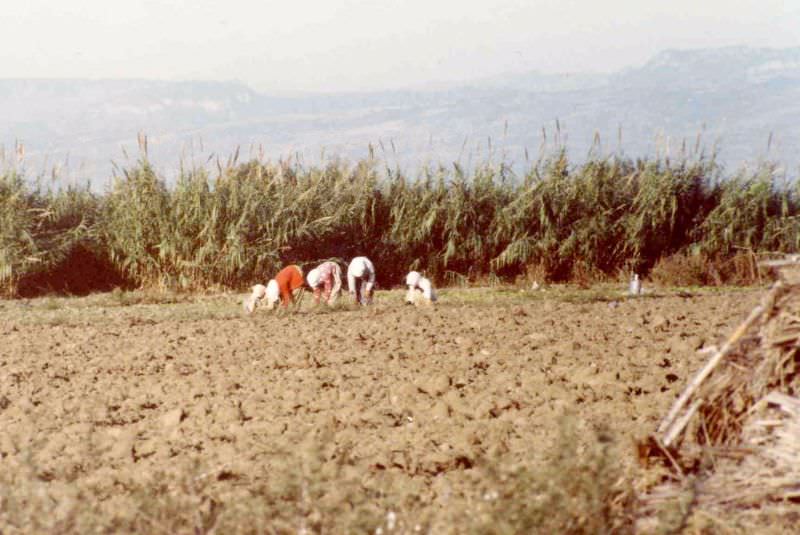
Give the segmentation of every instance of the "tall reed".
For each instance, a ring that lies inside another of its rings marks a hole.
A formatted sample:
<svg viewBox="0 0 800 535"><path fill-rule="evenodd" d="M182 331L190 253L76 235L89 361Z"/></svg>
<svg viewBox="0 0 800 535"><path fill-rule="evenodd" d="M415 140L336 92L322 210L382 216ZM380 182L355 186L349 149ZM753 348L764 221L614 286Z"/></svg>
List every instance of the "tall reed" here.
<svg viewBox="0 0 800 535"><path fill-rule="evenodd" d="M170 186L145 156L118 173L107 192L97 196L85 188L45 190L30 184L20 172L9 168L0 175L0 287L12 294L23 277L53 269L79 246L106 261L135 285L182 289L218 287L240 288L267 279L286 262L310 266L329 257L344 262L356 255L369 255L377 264L380 285L400 285L407 269L422 270L441 283L496 275L510 279L533 268L546 280L570 280L590 273L595 277L618 277L622 271L645 273L659 261L676 254L702 254L704 259L728 259L741 250L797 252L800 248L798 186L784 179L767 163L726 176L710 157L632 159L591 155L582 164L572 164L565 149L560 148L532 164L522 176L515 175L507 164L487 162L465 171L460 165L423 167L415 177L396 169L379 170L380 162L372 157L353 163L335 159L326 165L306 167L290 160L238 162L238 153L214 168L186 167Z"/></svg>
<svg viewBox="0 0 800 535"><path fill-rule="evenodd" d="M29 182L18 169L10 166L0 170L0 294L11 296L16 295L21 280L32 275L46 273L53 269L69 255L74 248L80 245L90 247L98 242L94 234L98 205L98 198L89 191L89 187L71 186L61 189L44 189L41 178L34 183Z"/></svg>

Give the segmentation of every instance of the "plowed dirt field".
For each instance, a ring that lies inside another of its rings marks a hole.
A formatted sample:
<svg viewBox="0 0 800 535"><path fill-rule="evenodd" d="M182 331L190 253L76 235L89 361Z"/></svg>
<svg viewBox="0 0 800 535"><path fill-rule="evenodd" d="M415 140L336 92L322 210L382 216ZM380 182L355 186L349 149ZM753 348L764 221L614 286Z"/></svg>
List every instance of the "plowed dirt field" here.
<svg viewBox="0 0 800 535"><path fill-rule="evenodd" d="M543 471L563 451L565 425L572 428L577 451L604 440L620 470L635 469L634 441L652 431L689 378L708 357L696 350L722 341L757 302L760 291L680 293L667 291L632 299L608 293L559 289L540 291L444 290L436 307L403 306L401 292L379 292L372 308L312 309L308 297L300 310L275 314L262 310L245 317L237 295L179 297L151 303L132 294L111 294L81 298L0 302L0 532L278 532L491 532L505 501L516 498L503 490L508 474L520 467Z"/></svg>

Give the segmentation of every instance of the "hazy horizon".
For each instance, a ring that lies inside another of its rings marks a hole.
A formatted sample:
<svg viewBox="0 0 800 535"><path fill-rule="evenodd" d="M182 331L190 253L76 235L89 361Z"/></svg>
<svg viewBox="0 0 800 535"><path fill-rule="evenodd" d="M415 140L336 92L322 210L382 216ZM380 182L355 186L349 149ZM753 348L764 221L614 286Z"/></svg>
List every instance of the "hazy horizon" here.
<svg viewBox="0 0 800 535"><path fill-rule="evenodd" d="M626 0L498 0L490 4L449 0L248 1L175 0L131 2L80 0L64 3L30 0L5 11L0 46L3 80L129 80L171 82L239 82L260 95L236 88L200 84L166 88L153 84L68 84L64 87L9 88L0 102L0 144L8 149L21 140L30 166L53 161L79 162L92 175L107 175L110 164L126 151L136 153L136 133L147 132L159 161L174 160L199 144L212 154L229 154L237 147L265 147L268 158L302 153L310 162L331 155L357 159L385 140L398 148L393 158L411 165L432 161L456 161L465 151L483 155L490 137L519 163L545 141L542 131L559 121L568 145L583 154L599 131L606 145L614 145L620 130L626 135L622 144L628 154L654 154L659 140L692 138L702 131L711 144L721 138L728 161L753 161L771 139L773 153L793 166L797 131L796 85L754 86L727 79L728 72L746 73L746 54L733 53L718 66L691 65L689 77L680 71L665 73L645 64L665 50L714 50L731 46L800 50L800 4L790 7L786 0L675 0L669 4ZM714 74L703 87L675 87ZM552 74L577 74L567 79L546 78ZM445 89L437 94L401 93ZM366 99L349 93L375 93Z"/></svg>
<svg viewBox="0 0 800 535"><path fill-rule="evenodd" d="M610 0L600 3L587 0L499 0L490 5L443 0L436 2L387 0L299 1L294 3L229 0L222 8L209 0L129 3L82 0L61 4L32 0L16 6L0 36L0 53L4 78L196 80L240 81L257 91L266 93L355 92L434 87L483 78L537 71L543 73L606 73L640 65L661 50L740 46L782 48L800 46L800 5L790 8L784 0L695 2L687 0L649 6L634 0Z"/></svg>

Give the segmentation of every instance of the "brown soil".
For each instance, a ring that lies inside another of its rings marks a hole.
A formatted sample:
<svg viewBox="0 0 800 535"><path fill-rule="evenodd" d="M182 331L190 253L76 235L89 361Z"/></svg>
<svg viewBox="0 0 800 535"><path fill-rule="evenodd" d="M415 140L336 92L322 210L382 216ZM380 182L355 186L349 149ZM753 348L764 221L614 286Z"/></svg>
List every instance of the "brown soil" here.
<svg viewBox="0 0 800 535"><path fill-rule="evenodd" d="M88 322L79 311L59 322L32 322L0 306L0 499L19 498L18 509L0 516L0 533L37 525L45 531L66 531L93 524L111 531L126 528L172 531L169 503L207 528L222 514L260 499L265 509L241 509L241 515L262 514L260 526L295 532L326 525L323 516L371 512L364 526L394 510L408 530L418 525L439 532L458 514L469 515L464 509L488 487L480 466L544 465L551 458L564 415L573 414L580 429L613 435L621 465L634 467L633 441L652 431L691 374L708 358L695 350L721 341L757 301L758 292L574 303L548 299L487 304L452 303L444 292L438 306L414 308L379 299L375 308L277 316L261 311L247 318L234 309L226 318L143 318L130 307L110 307ZM279 525L282 504L293 508Z"/></svg>

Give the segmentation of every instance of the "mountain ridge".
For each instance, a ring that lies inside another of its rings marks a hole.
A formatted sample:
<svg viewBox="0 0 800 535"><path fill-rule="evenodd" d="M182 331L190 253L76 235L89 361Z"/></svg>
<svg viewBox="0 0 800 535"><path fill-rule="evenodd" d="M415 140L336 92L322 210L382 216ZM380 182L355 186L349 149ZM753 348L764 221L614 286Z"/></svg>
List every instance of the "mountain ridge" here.
<svg viewBox="0 0 800 535"><path fill-rule="evenodd" d="M194 153L202 164L210 153L226 155L243 146L271 159L295 155L312 164L333 156L356 159L366 156L370 145L396 147L385 156L389 163L413 171L428 162L474 161L502 157L524 170L525 156L552 139L556 120L570 153L579 157L592 148L596 134L616 152L619 130L622 134L621 149L629 156L648 156L665 149L664 140L694 139L699 133L708 145L719 142L721 163L730 168L765 157L781 162L792 171L800 162L796 148L800 135L800 48L779 49L728 47L716 49L664 50L640 66L611 73L548 74L533 71L501 77L480 78L448 88L277 95L257 92L240 81L74 80L0 79L0 143L9 148L18 140L26 145L29 169L68 157L83 164L75 173L101 180L111 174L110 162L135 151L138 132L149 134L152 160L166 175L177 171L181 154ZM767 154L767 140L773 140Z"/></svg>

